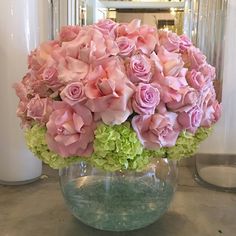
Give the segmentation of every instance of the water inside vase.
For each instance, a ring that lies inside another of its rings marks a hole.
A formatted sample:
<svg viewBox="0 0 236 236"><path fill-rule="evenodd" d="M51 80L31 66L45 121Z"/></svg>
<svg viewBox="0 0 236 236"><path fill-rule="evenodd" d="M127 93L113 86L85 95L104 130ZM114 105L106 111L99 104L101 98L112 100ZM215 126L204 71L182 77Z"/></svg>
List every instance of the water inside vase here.
<svg viewBox="0 0 236 236"><path fill-rule="evenodd" d="M120 231L130 230L143 227L157 220L167 209L173 196L174 190L172 186L165 181L157 179L153 180L150 176L139 178L128 177L124 178L120 177L111 177L87 176L72 180L63 186L62 190L67 204L74 216L84 223L96 228L105 230Z"/></svg>

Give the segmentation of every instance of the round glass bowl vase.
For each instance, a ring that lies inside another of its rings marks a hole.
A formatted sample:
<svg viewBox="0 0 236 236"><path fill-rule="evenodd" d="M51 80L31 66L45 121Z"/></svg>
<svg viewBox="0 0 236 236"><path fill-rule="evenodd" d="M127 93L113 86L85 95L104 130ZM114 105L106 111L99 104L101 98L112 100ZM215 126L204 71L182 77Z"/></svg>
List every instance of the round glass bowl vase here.
<svg viewBox="0 0 236 236"><path fill-rule="evenodd" d="M61 188L66 204L74 216L84 223L92 227L99 229L113 231L128 231L144 227L154 222L162 216L167 210L173 197L177 183L177 167L176 162L165 159L154 159L143 172L127 171L107 172L92 166L89 163L82 161L62 169L59 171Z"/></svg>

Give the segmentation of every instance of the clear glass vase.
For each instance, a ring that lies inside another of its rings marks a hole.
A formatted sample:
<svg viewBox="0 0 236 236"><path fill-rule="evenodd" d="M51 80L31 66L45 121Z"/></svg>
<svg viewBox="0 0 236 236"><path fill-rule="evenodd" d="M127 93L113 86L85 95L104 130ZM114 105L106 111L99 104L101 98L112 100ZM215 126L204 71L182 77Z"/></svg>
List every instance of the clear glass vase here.
<svg viewBox="0 0 236 236"><path fill-rule="evenodd" d="M83 161L62 169L59 171L61 188L66 204L74 216L84 223L98 229L113 231L125 231L132 230L144 227L154 222L162 216L168 208L175 192L177 181L177 169L176 162L165 159L155 159L143 172L128 171L108 172L98 169Z"/></svg>

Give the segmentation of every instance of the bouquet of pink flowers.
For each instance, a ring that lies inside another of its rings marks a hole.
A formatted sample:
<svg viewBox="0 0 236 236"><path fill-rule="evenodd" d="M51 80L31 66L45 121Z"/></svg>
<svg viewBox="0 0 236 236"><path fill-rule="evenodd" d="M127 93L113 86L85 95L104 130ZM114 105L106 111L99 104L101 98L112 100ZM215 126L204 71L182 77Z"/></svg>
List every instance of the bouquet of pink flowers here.
<svg viewBox="0 0 236 236"><path fill-rule="evenodd" d="M28 71L22 80L14 86L20 100L17 113L26 128L25 132L27 144L33 153L54 168L60 168L80 159L84 158L96 165L110 170L129 169L141 169L154 157L180 158L193 154L196 150L198 143L208 136L211 127L220 117L221 109L217 100L213 84L215 77L215 68L208 64L205 57L199 49L193 46L191 42L185 35L179 36L169 31L157 30L152 27L140 24L140 20L135 20L126 24L119 24L109 20L103 20L95 24L87 26L67 26L62 28L58 39L43 43L29 55L28 64Z"/></svg>

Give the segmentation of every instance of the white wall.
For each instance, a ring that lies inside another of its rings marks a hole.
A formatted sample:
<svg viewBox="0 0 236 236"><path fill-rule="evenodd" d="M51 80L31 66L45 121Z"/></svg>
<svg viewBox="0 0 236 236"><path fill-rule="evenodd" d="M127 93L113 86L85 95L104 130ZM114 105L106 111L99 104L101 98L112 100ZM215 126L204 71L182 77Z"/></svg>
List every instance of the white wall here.
<svg viewBox="0 0 236 236"><path fill-rule="evenodd" d="M226 32L225 39L225 53L223 87L223 113L222 117L220 121L216 126L213 135L204 142L201 146L199 153L217 153L221 154L223 153L232 154L236 154L236 58L235 60L236 54L236 0L229 0Z"/></svg>

